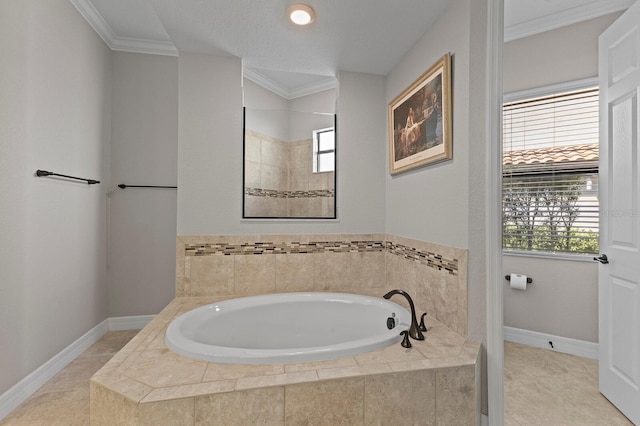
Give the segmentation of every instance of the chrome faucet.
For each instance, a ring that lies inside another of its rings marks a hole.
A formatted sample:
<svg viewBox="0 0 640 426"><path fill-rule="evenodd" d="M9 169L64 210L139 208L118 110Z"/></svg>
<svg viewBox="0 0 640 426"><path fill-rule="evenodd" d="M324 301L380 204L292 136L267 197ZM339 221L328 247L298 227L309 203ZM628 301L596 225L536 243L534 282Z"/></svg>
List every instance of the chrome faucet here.
<svg viewBox="0 0 640 426"><path fill-rule="evenodd" d="M418 324L414 303L411 297L405 291L396 289L389 292L383 296L386 299L390 299L393 295L398 294L402 295L406 298L409 304L411 311L411 317L412 315L411 324L409 330L409 336L416 340L424 340L425 338Z"/></svg>

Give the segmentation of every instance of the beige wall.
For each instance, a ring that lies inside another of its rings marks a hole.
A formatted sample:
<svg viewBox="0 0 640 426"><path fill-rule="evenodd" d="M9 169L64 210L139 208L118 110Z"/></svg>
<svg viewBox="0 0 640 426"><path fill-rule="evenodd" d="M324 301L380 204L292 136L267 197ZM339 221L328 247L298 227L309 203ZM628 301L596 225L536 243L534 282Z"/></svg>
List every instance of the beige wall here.
<svg viewBox="0 0 640 426"><path fill-rule="evenodd" d="M338 176L337 199L339 220L271 222L242 220L242 147L241 62L238 58L221 57L184 53L179 57L179 111L178 206L177 229L178 235L263 234L292 233L381 232L384 227L384 201L385 127L384 77L355 73L340 73L340 87L337 104L338 122Z"/></svg>
<svg viewBox="0 0 640 426"><path fill-rule="evenodd" d="M469 24L470 6L468 0L455 0L441 18L435 23L403 58L387 77L387 104L410 85L433 64L446 53L452 54L453 140L453 160L429 166L391 177L386 166L386 224L387 232L462 248L466 248L468 244L468 203L469 107L469 57L470 29Z"/></svg>
<svg viewBox="0 0 640 426"><path fill-rule="evenodd" d="M394 176L386 175L386 232L468 250L468 313L468 335L479 342L486 340L486 294L485 273L487 228L485 218L486 198L486 132L484 111L486 107L486 76L487 5L486 1L454 0L448 9L403 58L387 77L387 102L391 101L443 55L448 52L452 55L453 159ZM482 367L483 382L482 410L486 413L486 369Z"/></svg>
<svg viewBox="0 0 640 426"><path fill-rule="evenodd" d="M107 243L106 194L109 182L111 114L111 54L107 47L68 0L1 0L0 5L0 54L2 61L0 76L0 280L0 395L107 317L107 290L106 251ZM100 180L99 186L34 176L37 169Z"/></svg>
<svg viewBox="0 0 640 426"><path fill-rule="evenodd" d="M108 280L109 284L108 316L121 316L155 314L164 308L173 298L175 269L173 248L176 230L177 191L173 189L118 189L117 184L175 186L177 181L178 93L178 57L119 52L112 52L113 71L112 146L112 179L108 198L109 224Z"/></svg>
<svg viewBox="0 0 640 426"><path fill-rule="evenodd" d="M464 0L453 1L447 11L407 54L387 77L387 102L391 101L443 55L448 52L452 55L453 139L453 160L429 166L391 177L387 170L386 185L386 231L390 233L469 250L469 326L471 337L481 341L486 337L484 266L485 223L484 218L485 199L484 192L485 167L483 161L485 150L484 114L472 114L471 108L476 105L476 111L484 108L486 94L484 88L486 64L484 40L486 33L486 3Z"/></svg>
<svg viewBox="0 0 640 426"><path fill-rule="evenodd" d="M598 342L597 275L597 264L589 262L529 257L503 256L503 274L522 273L532 277L534 284L525 292L511 289L504 280L504 325L512 327L592 342ZM504 93L529 89L586 78L598 76L598 37L620 14L616 13L558 29L506 43L504 50Z"/></svg>
<svg viewBox="0 0 640 426"><path fill-rule="evenodd" d="M591 262L511 256L503 256L504 274L517 273L525 274L533 279L533 284L527 286L527 291L511 289L508 282L504 280L504 325L511 327L591 342L598 342L598 262Z"/></svg>
<svg viewBox="0 0 640 426"><path fill-rule="evenodd" d="M242 116L241 61L237 58L184 53L179 56L179 98L178 111L179 123L178 146L178 193L177 234L209 234L238 228L242 217Z"/></svg>
<svg viewBox="0 0 640 426"><path fill-rule="evenodd" d="M597 41L598 36L611 24L620 13L616 13L575 24L505 43L503 58L503 84L505 93L540 87L570 81L597 76L598 72Z"/></svg>

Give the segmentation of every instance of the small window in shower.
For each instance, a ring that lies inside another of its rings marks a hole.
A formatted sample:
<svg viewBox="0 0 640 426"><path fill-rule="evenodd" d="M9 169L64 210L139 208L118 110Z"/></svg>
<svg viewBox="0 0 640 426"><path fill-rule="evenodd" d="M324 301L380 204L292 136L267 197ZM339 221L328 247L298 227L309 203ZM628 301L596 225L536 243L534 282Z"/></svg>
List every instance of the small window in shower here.
<svg viewBox="0 0 640 426"><path fill-rule="evenodd" d="M335 170L335 129L332 127L313 131L313 173L332 172Z"/></svg>

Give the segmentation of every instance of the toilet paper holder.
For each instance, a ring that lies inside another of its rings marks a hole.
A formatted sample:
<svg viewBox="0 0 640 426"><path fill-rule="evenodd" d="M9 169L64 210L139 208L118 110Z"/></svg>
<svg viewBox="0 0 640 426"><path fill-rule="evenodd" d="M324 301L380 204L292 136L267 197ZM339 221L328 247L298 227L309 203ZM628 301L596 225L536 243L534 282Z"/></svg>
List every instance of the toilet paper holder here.
<svg viewBox="0 0 640 426"><path fill-rule="evenodd" d="M527 284L532 284L533 282L532 278L531 277L527 277L527 281L526 279ZM505 275L505 279L508 281L512 280L511 279L511 276L509 275Z"/></svg>

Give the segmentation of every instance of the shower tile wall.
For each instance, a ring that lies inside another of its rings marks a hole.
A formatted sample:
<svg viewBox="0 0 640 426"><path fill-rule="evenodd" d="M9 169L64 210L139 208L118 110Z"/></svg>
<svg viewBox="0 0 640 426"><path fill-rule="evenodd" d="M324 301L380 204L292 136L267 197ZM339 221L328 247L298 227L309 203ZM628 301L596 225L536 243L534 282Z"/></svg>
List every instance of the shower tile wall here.
<svg viewBox="0 0 640 426"><path fill-rule="evenodd" d="M308 139L295 142L287 142L250 130L245 131L245 212L247 216L286 217L331 217L334 210L334 172L312 173L312 140Z"/></svg>
<svg viewBox="0 0 640 426"><path fill-rule="evenodd" d="M291 192L302 195L287 198L289 216L298 217L318 216L323 217L331 217L334 210L334 172L313 173L312 160L313 152L312 139L289 143L289 187Z"/></svg>
<svg viewBox="0 0 640 426"><path fill-rule="evenodd" d="M384 234L348 234L324 235L255 235L233 236L178 236L177 241L177 267L176 296L221 296L238 297L256 294L301 291L325 291L348 292L380 296L394 288L404 289L413 296L419 315L425 311L461 335L467 336L467 254L465 250ZM403 304L403 298L395 297L394 301Z"/></svg>
<svg viewBox="0 0 640 426"><path fill-rule="evenodd" d="M406 288L410 294L416 294L415 298L421 302L420 308L461 335L467 336L467 251L460 249L387 234L386 270L387 276L387 282L395 284L397 288Z"/></svg>
<svg viewBox="0 0 640 426"><path fill-rule="evenodd" d="M247 129L245 136L245 188L251 188L276 191L276 193L287 191L289 187L289 155L286 142ZM285 198L267 196L251 196L245 195L245 212L247 216L287 216L287 209Z"/></svg>

